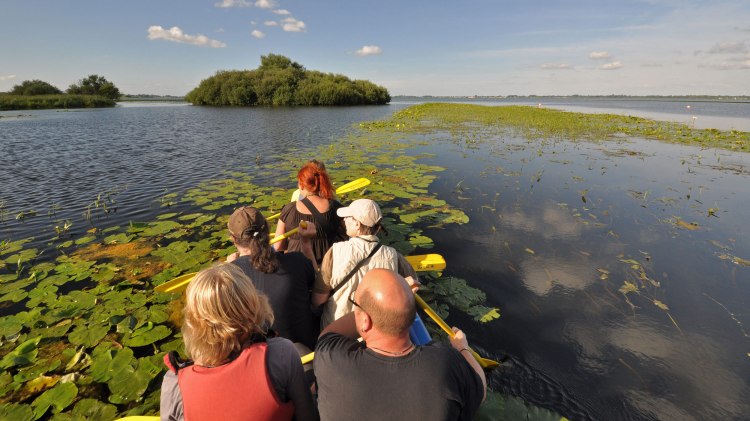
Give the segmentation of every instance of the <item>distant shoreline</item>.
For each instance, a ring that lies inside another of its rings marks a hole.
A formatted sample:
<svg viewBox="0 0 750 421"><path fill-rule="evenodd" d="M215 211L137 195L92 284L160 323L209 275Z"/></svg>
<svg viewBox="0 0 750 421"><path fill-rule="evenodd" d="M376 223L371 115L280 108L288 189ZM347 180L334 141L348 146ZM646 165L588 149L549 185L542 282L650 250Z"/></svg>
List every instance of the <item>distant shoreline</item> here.
<svg viewBox="0 0 750 421"><path fill-rule="evenodd" d="M694 102L718 102L741 103L750 102L750 96L744 95L718 95L714 96L706 95L664 96L655 95L641 96L617 95L526 95L489 96L472 95L464 96L442 96L426 95L422 96L406 95L394 95L391 100L407 100L411 99L418 100L475 100L479 101L496 100L500 101L505 100L510 101L525 100L534 101L547 99L566 100L576 99L587 100L641 101L648 100L668 101L673 102L687 101Z"/></svg>

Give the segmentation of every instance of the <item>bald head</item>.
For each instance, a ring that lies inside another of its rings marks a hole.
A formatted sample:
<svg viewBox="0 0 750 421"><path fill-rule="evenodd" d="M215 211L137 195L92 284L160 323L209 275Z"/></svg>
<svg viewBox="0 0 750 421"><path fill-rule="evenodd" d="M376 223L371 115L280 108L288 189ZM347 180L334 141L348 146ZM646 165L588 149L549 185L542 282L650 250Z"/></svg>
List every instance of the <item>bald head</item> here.
<svg viewBox="0 0 750 421"><path fill-rule="evenodd" d="M415 303L413 294L407 282L398 273L385 269L372 269L364 276L357 290L357 300L364 311L371 317L374 327L385 334L396 336L407 334L415 318Z"/></svg>

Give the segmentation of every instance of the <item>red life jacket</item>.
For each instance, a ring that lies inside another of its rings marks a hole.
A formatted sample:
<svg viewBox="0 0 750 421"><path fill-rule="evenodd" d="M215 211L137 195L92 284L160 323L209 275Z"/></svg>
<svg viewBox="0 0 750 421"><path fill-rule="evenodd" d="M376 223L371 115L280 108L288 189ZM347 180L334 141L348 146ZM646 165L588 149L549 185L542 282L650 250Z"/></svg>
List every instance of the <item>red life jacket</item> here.
<svg viewBox="0 0 750 421"><path fill-rule="evenodd" d="M216 420L251 420L286 421L291 420L294 414L294 406L291 401L284 403L279 401L267 370L266 361L267 343L257 343L244 349L236 359L224 365L210 368L192 365L177 370L179 388L182 396L185 421ZM165 362L171 370L175 369L165 355Z"/></svg>

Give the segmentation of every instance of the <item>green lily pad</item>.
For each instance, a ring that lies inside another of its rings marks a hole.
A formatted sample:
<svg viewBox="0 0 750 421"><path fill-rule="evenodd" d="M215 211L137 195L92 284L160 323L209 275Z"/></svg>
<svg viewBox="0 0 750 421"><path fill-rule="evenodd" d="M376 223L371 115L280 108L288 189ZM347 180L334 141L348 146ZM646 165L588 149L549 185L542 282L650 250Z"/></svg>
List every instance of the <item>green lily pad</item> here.
<svg viewBox="0 0 750 421"><path fill-rule="evenodd" d="M94 380L101 383L106 383L111 379L120 375L125 372L133 371L133 365L136 361L133 357L133 351L129 348L124 348L120 350L109 349L99 352L97 347L92 355L93 359L91 367L91 375Z"/></svg>
<svg viewBox="0 0 750 421"><path fill-rule="evenodd" d="M96 237L94 236L86 236L76 239L74 242L74 244L78 245L82 245L90 243L96 240Z"/></svg>
<svg viewBox="0 0 750 421"><path fill-rule="evenodd" d="M95 266L96 271L91 275L91 279L97 282L108 282L112 280L121 269L117 266L113 264L109 263L99 265Z"/></svg>
<svg viewBox="0 0 750 421"><path fill-rule="evenodd" d="M138 368L135 370L125 370L119 375L111 379L107 383L111 393L109 397L109 401L116 404L124 404L140 398L147 389L149 384L158 374L162 372L162 369L154 364L147 358L142 358L138 360Z"/></svg>
<svg viewBox="0 0 750 421"><path fill-rule="evenodd" d="M86 325L79 325L69 334L68 339L72 344L82 345L90 348L98 344L106 335L110 329L110 324L88 324Z"/></svg>
<svg viewBox="0 0 750 421"><path fill-rule="evenodd" d="M15 254L11 255L5 259L5 263L8 264L15 265L27 263L36 257L39 251L35 248L30 249L25 249Z"/></svg>
<svg viewBox="0 0 750 421"><path fill-rule="evenodd" d="M17 319L16 315L0 317L0 337L8 337L16 334L20 332L23 328L23 324Z"/></svg>
<svg viewBox="0 0 750 421"><path fill-rule="evenodd" d="M32 364L36 358L38 353L37 345L42 337L35 337L37 338L29 339L22 343L11 352L6 355L0 362L0 367L5 368L9 368L15 366L23 366Z"/></svg>
<svg viewBox="0 0 750 421"><path fill-rule="evenodd" d="M4 295L0 296L0 303L7 301L12 302L19 302L25 299L28 295L27 291L21 289L17 289L9 292Z"/></svg>
<svg viewBox="0 0 750 421"><path fill-rule="evenodd" d="M168 221L162 221L150 223L147 228L142 231L142 235L150 237L163 235L182 227L182 225L176 222L166 220Z"/></svg>
<svg viewBox="0 0 750 421"><path fill-rule="evenodd" d="M132 347L137 347L147 345L168 337L172 332L170 328L164 325L155 325L149 321L148 323L132 332L129 337L123 340L123 344Z"/></svg>
<svg viewBox="0 0 750 421"><path fill-rule="evenodd" d="M118 233L105 237L103 241L106 244L124 244L128 243L137 236L131 234L123 233Z"/></svg>
<svg viewBox="0 0 750 421"><path fill-rule="evenodd" d="M0 419L4 420L23 421L31 421L36 419L34 412L31 406L24 404L9 403L5 403L0 406Z"/></svg>
<svg viewBox="0 0 750 421"><path fill-rule="evenodd" d="M155 218L158 220L161 220L170 219L178 215L178 213L174 212L172 213L168 213L159 215Z"/></svg>
<svg viewBox="0 0 750 421"><path fill-rule="evenodd" d="M43 416L51 406L53 413L59 413L70 405L74 400L78 394L78 389L74 383L62 383L46 391L35 399L31 404L36 418Z"/></svg>
<svg viewBox="0 0 750 421"><path fill-rule="evenodd" d="M33 240L35 238L31 238L23 239L11 242L4 242L0 243L0 256L8 255L17 252L23 248L23 245Z"/></svg>
<svg viewBox="0 0 750 421"><path fill-rule="evenodd" d="M113 420L117 415L117 409L114 405L106 404L95 399L90 399L82 399L76 403L72 411L71 411L73 418L77 418L85 420Z"/></svg>

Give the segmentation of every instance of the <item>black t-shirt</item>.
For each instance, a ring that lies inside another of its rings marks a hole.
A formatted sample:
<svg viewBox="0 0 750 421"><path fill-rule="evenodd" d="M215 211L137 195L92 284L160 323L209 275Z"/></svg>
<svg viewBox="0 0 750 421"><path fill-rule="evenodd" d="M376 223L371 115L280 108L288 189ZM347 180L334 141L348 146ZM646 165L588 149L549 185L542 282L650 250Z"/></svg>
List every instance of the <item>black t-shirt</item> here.
<svg viewBox="0 0 750 421"><path fill-rule="evenodd" d="M321 214L325 222L322 224L312 215L299 212L296 207L297 202L293 202L289 203L282 208L281 213L280 220L284 222L287 230L288 231L298 226L301 221L315 222L317 233L315 238L310 239L314 255L318 263L321 263L324 255L334 242L348 239L345 233L342 222L343 219L337 215L337 209L344 205L335 200L329 200L329 209ZM302 251L302 242L299 234L295 234L288 238L286 251Z"/></svg>
<svg viewBox="0 0 750 421"><path fill-rule="evenodd" d="M310 308L310 293L315 277L312 263L303 254L296 252L289 253L276 253L279 263L279 268L273 273L267 274L253 268L249 256L241 256L232 262L239 266L250 278L257 289L268 296L275 318L273 328L281 336L295 342L300 342L313 350L319 331L319 320L312 312Z"/></svg>
<svg viewBox="0 0 750 421"><path fill-rule="evenodd" d="M315 353L314 366L318 387L318 408L322 420L390 420L472 420L483 398L483 385L479 376L457 350L441 344L431 344L417 347L406 356L394 357L380 355L354 340L335 333L329 333L319 338Z"/></svg>

